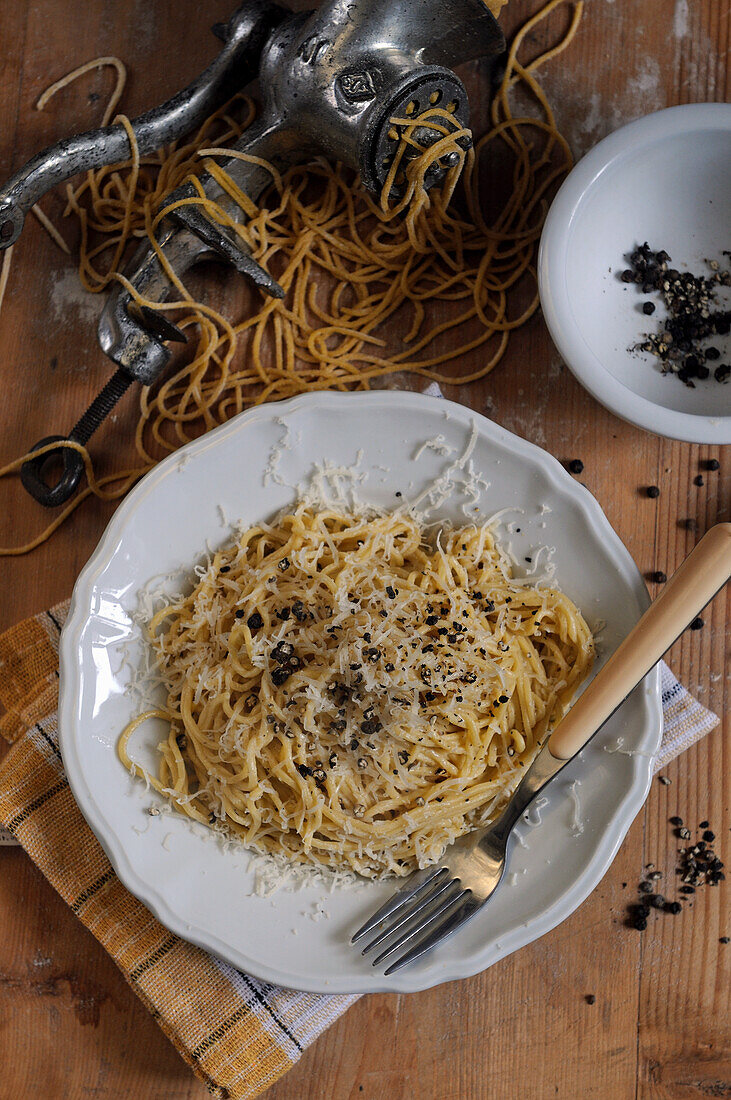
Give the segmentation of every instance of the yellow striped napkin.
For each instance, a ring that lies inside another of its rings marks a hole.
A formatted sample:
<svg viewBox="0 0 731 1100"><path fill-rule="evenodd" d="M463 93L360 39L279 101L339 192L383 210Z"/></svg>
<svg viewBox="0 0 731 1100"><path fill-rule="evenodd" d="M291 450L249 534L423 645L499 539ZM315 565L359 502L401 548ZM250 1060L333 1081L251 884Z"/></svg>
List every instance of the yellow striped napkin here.
<svg viewBox="0 0 731 1100"><path fill-rule="evenodd" d="M0 732L13 746L0 765L0 823L17 839L56 890L112 956L121 971L188 1064L216 1098L236 1100L258 1096L296 1062L304 1049L357 999L353 996L318 996L274 987L240 972L171 934L118 880L108 860L77 807L64 774L57 738L58 638L69 606L65 604L19 624L0 637L0 701L7 710L0 723Z"/></svg>
<svg viewBox="0 0 731 1100"><path fill-rule="evenodd" d="M215 1098L236 1100L258 1096L294 1064L304 1049L358 998L351 996L319 996L273 987L238 971L171 934L121 884L73 799L64 773L57 738L58 642L68 603L17 625L0 637L0 701L5 707L0 733L14 745L0 765L0 824L22 845L46 877L110 954L171 1041ZM718 718L699 704L662 665L664 740L654 766L656 770L718 725Z"/></svg>

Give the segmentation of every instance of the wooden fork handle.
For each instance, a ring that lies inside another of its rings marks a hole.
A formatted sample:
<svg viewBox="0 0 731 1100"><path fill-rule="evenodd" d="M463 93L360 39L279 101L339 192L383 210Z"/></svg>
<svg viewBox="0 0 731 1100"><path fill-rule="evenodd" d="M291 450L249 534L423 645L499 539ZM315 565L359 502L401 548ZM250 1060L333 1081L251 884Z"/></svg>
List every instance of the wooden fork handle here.
<svg viewBox="0 0 731 1100"><path fill-rule="evenodd" d="M568 760L578 752L657 662L687 626L731 577L731 523L716 524L709 530L673 575L663 590L557 726L548 743L551 754L557 759Z"/></svg>

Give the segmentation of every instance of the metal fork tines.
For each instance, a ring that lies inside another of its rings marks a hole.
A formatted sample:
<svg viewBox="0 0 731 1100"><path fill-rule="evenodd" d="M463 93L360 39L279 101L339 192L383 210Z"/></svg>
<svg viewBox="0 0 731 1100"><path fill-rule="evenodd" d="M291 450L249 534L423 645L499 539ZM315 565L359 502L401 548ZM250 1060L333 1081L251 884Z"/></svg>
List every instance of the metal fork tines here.
<svg viewBox="0 0 731 1100"><path fill-rule="evenodd" d="M384 950L371 961L375 967L393 956L399 955L384 971L389 974L412 962L466 922L482 904L469 889L463 888L459 879L451 877L446 866L429 868L415 873L409 878L408 883L383 905L351 938L354 943L375 933L361 952L365 956L384 944Z"/></svg>
<svg viewBox="0 0 731 1100"><path fill-rule="evenodd" d="M448 846L438 865L415 871L395 894L357 930L350 942L355 943L368 937L368 941L361 954L368 955L380 946L384 949L373 959L372 966L393 959L385 971L387 975L414 961L463 925L489 900L501 881L505 867L508 839L514 826L534 796L564 766L565 760L553 758L545 744L499 816L492 824L461 837Z"/></svg>
<svg viewBox="0 0 731 1100"><path fill-rule="evenodd" d="M372 965L397 956L384 973L390 974L423 955L466 922L492 897L502 880L511 832L537 793L543 790L617 709L693 619L731 578L731 523L716 524L688 556L663 591L600 670L542 746L495 821L462 836L447 846L438 866L414 872L405 883L353 936L352 943L375 932L362 954L386 945Z"/></svg>

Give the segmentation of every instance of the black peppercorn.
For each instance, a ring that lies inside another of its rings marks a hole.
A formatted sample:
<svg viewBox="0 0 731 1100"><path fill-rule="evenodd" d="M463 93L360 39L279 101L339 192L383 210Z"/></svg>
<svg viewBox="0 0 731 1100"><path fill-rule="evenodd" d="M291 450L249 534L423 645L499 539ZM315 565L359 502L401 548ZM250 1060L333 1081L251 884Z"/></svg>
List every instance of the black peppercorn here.
<svg viewBox="0 0 731 1100"><path fill-rule="evenodd" d="M651 301L647 301L642 305L642 310L643 314L648 315L652 315L655 311L655 306Z"/></svg>
<svg viewBox="0 0 731 1100"><path fill-rule="evenodd" d="M584 471L584 466L583 462L579 459L573 459L568 463L568 467L569 471L573 474L580 474Z"/></svg>
<svg viewBox="0 0 731 1100"><path fill-rule="evenodd" d="M247 620L247 625L250 630L258 630L264 625L264 621L260 613L254 612Z"/></svg>
<svg viewBox="0 0 731 1100"><path fill-rule="evenodd" d="M704 485L704 481L703 476L699 474L693 480L693 485L700 487Z"/></svg>
<svg viewBox="0 0 731 1100"><path fill-rule="evenodd" d="M653 485L646 487L646 494L648 498L654 499L658 498L660 494L660 490L658 486Z"/></svg>
<svg viewBox="0 0 731 1100"><path fill-rule="evenodd" d="M666 583L667 577L665 573L660 570L658 570L652 573L652 579L655 583L662 584Z"/></svg>
<svg viewBox="0 0 731 1100"><path fill-rule="evenodd" d="M705 465L705 469L709 471L715 471L719 470L720 466L719 460L714 458L706 461Z"/></svg>
<svg viewBox="0 0 731 1100"><path fill-rule="evenodd" d="M271 650L271 656L279 665L285 665L294 652L294 648L292 644L281 639L280 642Z"/></svg>
<svg viewBox="0 0 731 1100"><path fill-rule="evenodd" d="M690 624L690 629L694 631L701 630L704 626L704 620L700 617L696 617Z"/></svg>

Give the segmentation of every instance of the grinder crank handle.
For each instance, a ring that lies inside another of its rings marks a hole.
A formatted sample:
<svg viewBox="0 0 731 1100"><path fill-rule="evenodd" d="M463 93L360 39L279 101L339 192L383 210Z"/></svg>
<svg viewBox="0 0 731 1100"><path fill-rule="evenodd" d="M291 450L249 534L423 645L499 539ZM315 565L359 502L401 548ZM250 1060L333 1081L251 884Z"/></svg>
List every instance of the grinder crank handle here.
<svg viewBox="0 0 731 1100"><path fill-rule="evenodd" d="M272 30L287 13L269 0L246 0L233 14L227 24L217 24L212 30L225 41L222 51L197 79L162 105L147 112L132 122L140 154L144 155L176 140L201 122L256 75L262 49ZM129 140L124 126L117 125L98 129L60 141L37 154L0 189L0 250L9 247L19 238L27 213L47 191L78 173L127 159L130 155Z"/></svg>

